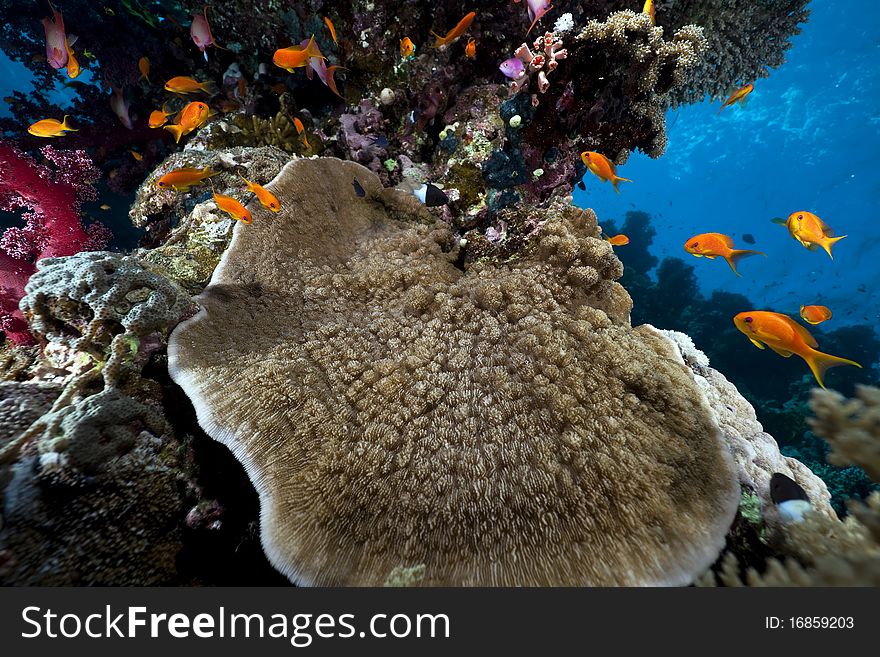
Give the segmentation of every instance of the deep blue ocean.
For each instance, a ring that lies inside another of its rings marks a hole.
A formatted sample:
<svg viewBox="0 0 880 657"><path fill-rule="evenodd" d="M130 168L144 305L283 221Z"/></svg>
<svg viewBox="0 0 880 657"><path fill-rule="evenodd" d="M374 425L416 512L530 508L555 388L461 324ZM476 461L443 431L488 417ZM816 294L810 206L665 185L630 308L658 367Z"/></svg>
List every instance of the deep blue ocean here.
<svg viewBox="0 0 880 657"><path fill-rule="evenodd" d="M810 20L793 40L784 65L756 83L746 107L733 106L718 114L721 102L705 102L670 111L667 118L669 144L665 155L655 160L640 153L633 154L617 173L635 182L621 184L621 195L589 174L585 177L586 191L575 189L575 203L595 210L601 222L613 219L619 228L627 211L640 210L650 214L656 233L651 250L654 257L680 256L695 267L700 289L706 294L717 289L744 294L761 308L796 315L801 304L821 304L833 309L833 325L876 323L880 320L880 57L880 28L875 20L865 20L865 4L849 0L813 0ZM797 244L783 227L771 223L772 217L786 217L797 209L815 213L846 239L836 245L833 262L823 251L811 252ZM693 235L706 232L729 233L740 247L766 251L768 258L753 257L742 261L738 279L723 260L697 259L683 251L683 243ZM756 238L753 246L741 241L746 232Z"/></svg>

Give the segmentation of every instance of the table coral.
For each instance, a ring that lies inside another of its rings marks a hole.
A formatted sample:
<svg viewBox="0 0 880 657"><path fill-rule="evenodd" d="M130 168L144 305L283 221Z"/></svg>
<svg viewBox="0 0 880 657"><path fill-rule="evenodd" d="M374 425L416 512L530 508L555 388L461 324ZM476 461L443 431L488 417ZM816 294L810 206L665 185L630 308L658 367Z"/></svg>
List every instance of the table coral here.
<svg viewBox="0 0 880 657"><path fill-rule="evenodd" d="M168 370L193 400L201 426L235 453L261 495L262 543L272 563L295 583L328 585L381 584L395 568L425 565L424 585L684 584L716 558L740 498L739 486L713 420L686 368L667 356L655 339L629 327L629 297L613 280L623 271L611 248L583 213L573 210L549 221L519 259L504 266L478 262L458 269L457 239L411 196L381 186L376 176L357 164L319 158L290 162L269 188L282 200L297 199L296 211L283 211L271 221L236 226L233 241L200 300L203 311L171 334ZM364 199L351 190L354 178L365 188Z"/></svg>

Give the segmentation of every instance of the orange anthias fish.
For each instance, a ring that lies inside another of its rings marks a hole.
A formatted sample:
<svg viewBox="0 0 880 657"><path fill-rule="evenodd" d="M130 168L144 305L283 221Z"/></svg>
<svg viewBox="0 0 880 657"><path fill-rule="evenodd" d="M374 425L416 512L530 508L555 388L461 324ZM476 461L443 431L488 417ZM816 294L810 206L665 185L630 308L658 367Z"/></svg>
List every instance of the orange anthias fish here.
<svg viewBox="0 0 880 657"><path fill-rule="evenodd" d="M643 7L643 13L648 15L650 18L652 26L656 25L655 21L656 11L654 0L646 0Z"/></svg>
<svg viewBox="0 0 880 657"><path fill-rule="evenodd" d="M174 135L176 143L179 143L181 137L195 130L205 124L210 113L210 109L206 103L196 101L186 105L180 113L176 124L165 125L164 129L169 131Z"/></svg>
<svg viewBox="0 0 880 657"><path fill-rule="evenodd" d="M619 234L612 237L607 238L607 241L613 246L621 246L626 245L630 243L629 237L624 234Z"/></svg>
<svg viewBox="0 0 880 657"><path fill-rule="evenodd" d="M780 355L787 358L795 353L806 361L820 386L824 388L823 377L828 368L846 365L862 366L856 362L817 351L818 344L811 334L802 326L786 315L767 311L750 311L737 314L733 319L735 326L750 339L753 344L763 350L765 344Z"/></svg>
<svg viewBox="0 0 880 657"><path fill-rule="evenodd" d="M167 110L165 105L163 105L162 109L152 111L149 118L149 128L158 128L163 126L168 121L168 117L172 116L176 112Z"/></svg>
<svg viewBox="0 0 880 657"><path fill-rule="evenodd" d="M48 138L62 136L68 131L78 131L70 127L67 123L67 116L66 114L61 122L55 119L45 119L36 122L29 127L28 131L31 135Z"/></svg>
<svg viewBox="0 0 880 657"><path fill-rule="evenodd" d="M176 76L165 83L165 90L178 94L187 94L201 92L205 93L209 95L213 95L217 92L212 81L200 82L190 77L182 76Z"/></svg>
<svg viewBox="0 0 880 657"><path fill-rule="evenodd" d="M335 28L332 22L328 17L324 17L324 21L329 31L334 42L338 46L337 36Z"/></svg>
<svg viewBox="0 0 880 657"><path fill-rule="evenodd" d="M465 48L465 54L467 58L475 58L476 54L476 48L475 39L470 38Z"/></svg>
<svg viewBox="0 0 880 657"><path fill-rule="evenodd" d="M81 72L81 68L70 45L67 37L65 33L64 41L64 45L67 56L67 66L66 68L69 78L74 79L79 76Z"/></svg>
<svg viewBox="0 0 880 657"><path fill-rule="evenodd" d="M402 59L407 60L414 58L416 50L416 46L409 37L405 37L400 40L400 55Z"/></svg>
<svg viewBox="0 0 880 657"><path fill-rule="evenodd" d="M149 78L150 68L150 61L145 55L139 59L138 64L139 71L141 72L142 78L150 82Z"/></svg>
<svg viewBox="0 0 880 657"><path fill-rule="evenodd" d="M798 211L789 215L788 219L774 218L772 222L786 226L793 238L811 251L817 250L821 246L833 260L831 247L837 242L848 236L833 237L834 232L827 224L814 214L806 211Z"/></svg>
<svg viewBox="0 0 880 657"><path fill-rule="evenodd" d="M41 21L44 28L46 40L46 58L52 68L57 69L64 68L67 64L67 50L66 46L67 42L62 14L56 10L50 1L49 6L53 13L53 19L46 17Z"/></svg>
<svg viewBox="0 0 880 657"><path fill-rule="evenodd" d="M830 309L825 306L819 305L802 305L800 308L800 316L806 321L811 324L816 325L828 320L832 318L832 313Z"/></svg>
<svg viewBox="0 0 880 657"><path fill-rule="evenodd" d="M129 151L133 158L137 161L142 161L143 159L143 155L134 150L129 150Z"/></svg>
<svg viewBox="0 0 880 657"><path fill-rule="evenodd" d="M736 103L744 104L746 98L753 90L754 84L750 83L734 91L724 102L718 112L719 114L723 109Z"/></svg>
<svg viewBox="0 0 880 657"><path fill-rule="evenodd" d="M308 66L311 58L313 57L325 59L318 48L313 35L312 35L306 46L296 45L281 49L276 50L273 56L273 63L277 66L286 70L292 73L295 69Z"/></svg>
<svg viewBox="0 0 880 657"><path fill-rule="evenodd" d="M470 12L461 19L457 25L444 36L442 37L432 31L431 34L437 39L432 47L436 48L447 45L461 36L469 27L477 15L475 12Z"/></svg>
<svg viewBox="0 0 880 657"><path fill-rule="evenodd" d="M710 259L717 257L723 257L737 276L741 276L735 267L740 259L753 255L767 255L759 251L751 250L733 249L734 244L732 238L720 233L706 233L694 236L687 241L684 246L685 251L697 257L706 257Z"/></svg>
<svg viewBox="0 0 880 657"><path fill-rule="evenodd" d="M214 200L218 208L232 216L235 219L248 224L252 224L252 217L250 212L236 199L230 196L220 195L215 192L213 195Z"/></svg>
<svg viewBox="0 0 880 657"><path fill-rule="evenodd" d="M604 182L611 181L617 193L619 193L618 182L632 182L632 180L620 177L616 175L616 167L603 155L596 152L588 152L586 151L581 153L581 159L591 172Z"/></svg>
<svg viewBox="0 0 880 657"><path fill-rule="evenodd" d="M281 207L280 203L275 196L261 185L251 182L242 176L242 179L246 184L249 190L256 195L262 205L273 212L276 213L280 211Z"/></svg>
<svg viewBox="0 0 880 657"><path fill-rule="evenodd" d="M182 168L171 171L159 178L156 183L160 188L173 189L176 191L187 191L192 186L198 184L216 174L209 166L202 169L190 168Z"/></svg>
<svg viewBox="0 0 880 657"><path fill-rule="evenodd" d="M306 135L304 126L302 122L298 117L294 117L293 121L298 134L302 137L304 146L307 148L311 148L309 143Z"/></svg>

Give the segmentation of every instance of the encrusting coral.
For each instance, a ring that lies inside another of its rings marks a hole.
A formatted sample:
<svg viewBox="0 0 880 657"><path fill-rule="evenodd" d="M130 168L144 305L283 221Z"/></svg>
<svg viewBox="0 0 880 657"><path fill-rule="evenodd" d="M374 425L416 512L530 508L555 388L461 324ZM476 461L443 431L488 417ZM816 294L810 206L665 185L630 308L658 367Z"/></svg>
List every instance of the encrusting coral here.
<svg viewBox="0 0 880 657"><path fill-rule="evenodd" d="M381 585L395 569L424 565L424 585L591 585L686 584L716 558L740 498L739 485L713 419L686 368L668 357L664 339L629 327L629 297L615 281L622 267L589 215L572 208L547 224L520 258L503 266L479 262L458 268L458 241L410 195L381 187L378 177L354 163L325 158L290 162L269 187L289 210L248 226L236 225L233 241L199 301L204 310L175 329L169 341L169 371L193 401L201 426L241 460L261 497L261 536L269 560L295 583L319 585ZM362 199L352 189L355 179L366 192Z"/></svg>

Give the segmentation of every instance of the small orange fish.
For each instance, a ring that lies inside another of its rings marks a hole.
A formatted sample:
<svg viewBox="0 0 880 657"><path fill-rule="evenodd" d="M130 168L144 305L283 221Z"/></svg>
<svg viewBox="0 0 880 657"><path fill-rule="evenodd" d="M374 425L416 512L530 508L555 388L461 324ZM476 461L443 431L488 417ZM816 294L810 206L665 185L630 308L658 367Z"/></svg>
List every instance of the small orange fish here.
<svg viewBox="0 0 880 657"><path fill-rule="evenodd" d="M67 55L67 65L66 70L69 78L74 79L79 76L81 72L81 68L75 55L69 44L67 36L65 33L64 40L64 45Z"/></svg>
<svg viewBox="0 0 880 657"><path fill-rule="evenodd" d="M214 201L219 209L227 213L235 219L248 224L252 224L252 218L251 214L239 201L232 197L224 195L220 195L215 192L213 195Z"/></svg>
<svg viewBox="0 0 880 657"><path fill-rule="evenodd" d="M162 109L151 112L149 119L149 128L158 128L164 126L167 122L169 117L176 113L173 111L167 111L166 106L164 104Z"/></svg>
<svg viewBox="0 0 880 657"><path fill-rule="evenodd" d="M651 25L654 26L656 25L655 19L656 11L654 0L646 0L643 7L643 13L646 14L650 17Z"/></svg>
<svg viewBox="0 0 880 657"><path fill-rule="evenodd" d="M315 57L322 59L326 59L320 52L318 48L313 34L305 47L298 45L276 50L273 56L273 63L277 66L286 70L292 73L295 69L308 66L310 58Z"/></svg>
<svg viewBox="0 0 880 657"><path fill-rule="evenodd" d="M400 40L400 55L402 59L407 60L414 58L416 50L416 46L409 37L405 37Z"/></svg>
<svg viewBox="0 0 880 657"><path fill-rule="evenodd" d="M862 366L854 361L837 357L818 351L818 344L813 336L802 326L786 315L767 311L751 311L738 313L733 319L735 326L750 339L755 346L763 350L765 344L778 354L787 358L795 353L806 361L820 386L824 388L823 377L828 368L846 365Z"/></svg>
<svg viewBox="0 0 880 657"><path fill-rule="evenodd" d="M298 134L302 137L305 148L311 148L309 143L306 135L304 126L302 122L298 117L294 117L293 121Z"/></svg>
<svg viewBox="0 0 880 657"><path fill-rule="evenodd" d="M834 238L834 232L827 224L814 214L806 211L798 211L789 215L788 219L774 218L772 222L785 226L789 231L793 238L806 248L812 251L817 250L821 246L833 260L831 248L835 243L847 237L846 235Z"/></svg>
<svg viewBox="0 0 880 657"><path fill-rule="evenodd" d="M275 213L279 212L281 208L279 200L270 192L260 185L249 181L242 176L242 179L246 184L249 190L256 195L262 205Z"/></svg>
<svg viewBox="0 0 880 657"><path fill-rule="evenodd" d="M723 109L736 103L744 104L746 98L753 90L753 84L749 83L733 92L724 102L718 112L719 115Z"/></svg>
<svg viewBox="0 0 880 657"><path fill-rule="evenodd" d="M143 155L133 150L129 150L130 153L135 160L139 162L143 160Z"/></svg>
<svg viewBox="0 0 880 657"><path fill-rule="evenodd" d="M737 276L741 276L735 267L738 261L744 257L755 255L767 255L761 252L753 250L742 250L733 248L734 243L731 237L720 233L706 233L694 236L687 241L684 246L685 251L697 257L706 257L711 260L718 256L724 258Z"/></svg>
<svg viewBox="0 0 880 657"><path fill-rule="evenodd" d="M185 106L180 113L176 124L165 125L164 129L169 131L174 135L176 143L179 143L181 137L197 129L206 123L207 119L210 114L210 108L206 103L200 102L191 102Z"/></svg>
<svg viewBox="0 0 880 657"><path fill-rule="evenodd" d="M211 95L216 94L216 89L212 81L200 82L190 77L182 76L177 76L167 81L164 86L165 90L178 94L187 94L201 92Z"/></svg>
<svg viewBox="0 0 880 657"><path fill-rule="evenodd" d="M200 183L204 180L217 174L208 166L202 169L190 168L182 168L170 171L158 179L156 183L160 188L173 189L176 191L187 191L192 186Z"/></svg>
<svg viewBox="0 0 880 657"><path fill-rule="evenodd" d="M334 42L338 46L337 36L335 28L332 22L328 17L324 17L324 21L329 31Z"/></svg>
<svg viewBox="0 0 880 657"><path fill-rule="evenodd" d="M604 182L611 181L617 193L619 193L618 182L632 182L632 180L620 177L616 175L616 168L605 156L599 153L586 151L581 153L581 159L591 172Z"/></svg>
<svg viewBox="0 0 880 657"><path fill-rule="evenodd" d="M143 79L145 79L149 84L150 61L145 55L139 59L138 63L138 67Z"/></svg>
<svg viewBox="0 0 880 657"><path fill-rule="evenodd" d="M61 122L55 119L46 119L35 122L28 128L28 132L32 135L40 137L52 138L65 135L67 131L78 131L70 127L67 123L68 116L66 114Z"/></svg>
<svg viewBox="0 0 880 657"><path fill-rule="evenodd" d="M614 236L606 239L613 246L621 246L626 245L630 243L630 239L624 234L619 234Z"/></svg>
<svg viewBox="0 0 880 657"><path fill-rule="evenodd" d="M465 53L466 57L471 59L476 57L476 48L475 39L470 38L465 48Z"/></svg>
<svg viewBox="0 0 880 657"><path fill-rule="evenodd" d="M800 310L800 316L806 321L811 324L816 325L828 320L832 318L832 313L830 309L825 306L819 305L801 305Z"/></svg>
<svg viewBox="0 0 880 657"><path fill-rule="evenodd" d="M462 35L469 27L477 15L475 12L470 12L463 17L455 27L442 37L432 31L431 34L437 39L432 47L437 48L446 45L454 41Z"/></svg>

